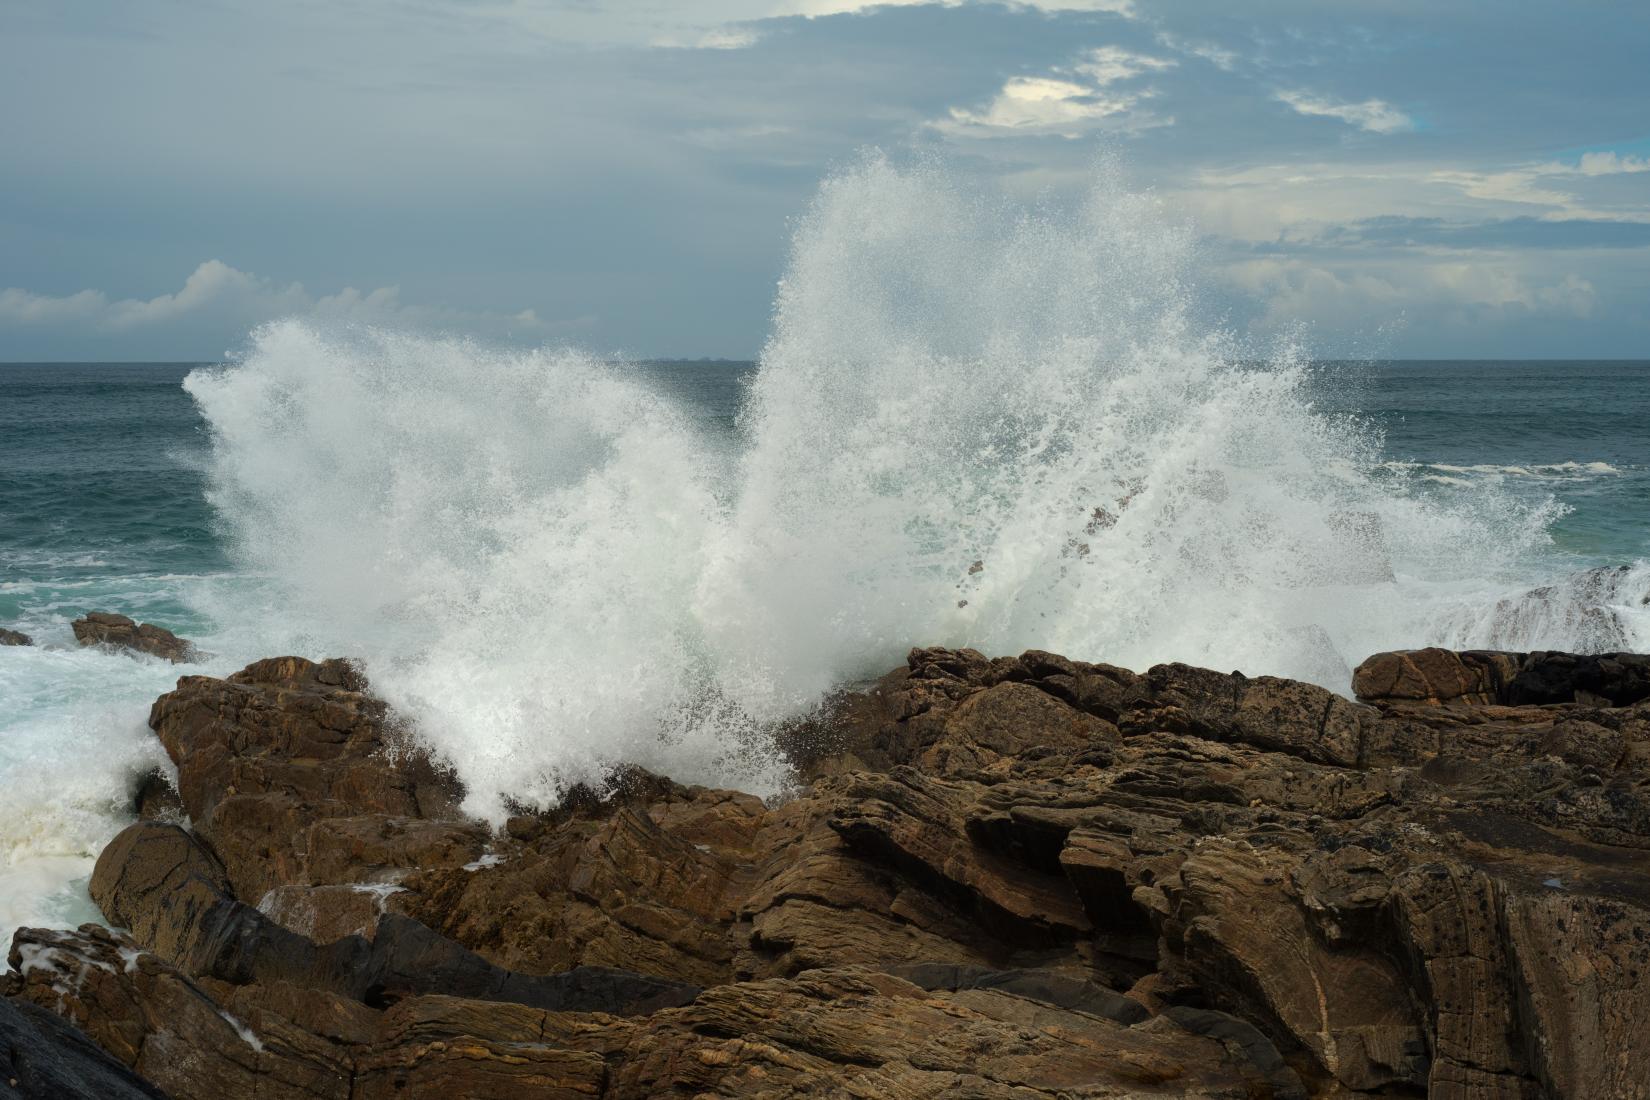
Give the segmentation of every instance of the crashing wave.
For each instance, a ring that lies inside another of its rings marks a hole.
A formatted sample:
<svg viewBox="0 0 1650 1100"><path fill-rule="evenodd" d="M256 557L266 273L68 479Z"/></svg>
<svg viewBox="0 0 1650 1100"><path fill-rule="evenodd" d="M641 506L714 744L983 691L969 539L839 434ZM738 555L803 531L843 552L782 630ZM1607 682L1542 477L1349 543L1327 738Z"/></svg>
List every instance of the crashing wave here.
<svg viewBox="0 0 1650 1100"><path fill-rule="evenodd" d="M1443 645L1519 651L1551 649L1591 653L1650 650L1650 563L1591 568L1485 606L1463 607L1441 625Z"/></svg>
<svg viewBox="0 0 1650 1100"><path fill-rule="evenodd" d="M465 779L474 811L498 817L507 801L541 805L624 760L690 780L771 790L783 777L761 729L807 708L839 682L885 671L915 643L1015 652L1034 646L1141 668L1163 659L1294 676L1346 690L1347 666L1378 650L1442 640L1439 606L1490 600L1528 575L1554 512L1493 489L1448 504L1411 493L1381 465L1380 438L1361 422L1316 411L1312 367L1297 348L1265 354L1197 321L1193 231L1163 219L1156 201L1102 178L1074 209L1023 208L969 188L932 163L904 169L875 157L827 182L798 229L769 339L741 417L741 448L704 434L634 372L572 353L494 351L458 340L367 332L329 333L291 322L262 329L235 366L188 380L213 432L212 497L246 567L271 579L269 646L362 655L375 684Z"/></svg>

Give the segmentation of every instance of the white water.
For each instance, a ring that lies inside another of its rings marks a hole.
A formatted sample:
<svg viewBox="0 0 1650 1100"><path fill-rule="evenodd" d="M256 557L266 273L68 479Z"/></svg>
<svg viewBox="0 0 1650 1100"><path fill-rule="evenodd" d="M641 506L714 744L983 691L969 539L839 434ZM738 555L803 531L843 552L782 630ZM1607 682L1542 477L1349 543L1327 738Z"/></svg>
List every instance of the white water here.
<svg viewBox="0 0 1650 1100"><path fill-rule="evenodd" d="M1141 668L1165 659L1312 679L1344 691L1350 665L1379 649L1429 644L1606 649L1603 613L1632 649L1650 646L1646 571L1516 606L1497 602L1551 579L1544 512L1490 485L1448 505L1407 490L1412 473L1382 465L1381 443L1358 425L1314 411L1310 369L1298 348L1255 349L1196 322L1192 231L1163 221L1154 202L1102 180L1076 210L1028 210L967 190L934 165L901 170L874 159L828 182L800 226L738 442L706 436L635 373L573 352L505 352L456 340L367 331L328 333L293 321L264 328L230 370L195 373L187 383L213 431L212 499L233 536L244 575L180 592L207 624L214 672L275 652L359 655L382 692L467 782L471 810L497 820L507 799L541 805L627 761L683 779L774 792L786 778L762 732L765 722L805 709L836 684L886 671L914 644L971 645L996 654L1036 647ZM173 670L80 652L63 656L114 680L85 722L54 705L16 743L53 747L24 770L40 785L27 812L5 814L6 875L38 874L0 924L67 919L38 899L89 867L89 855L120 822L127 777L157 755L142 716Z"/></svg>

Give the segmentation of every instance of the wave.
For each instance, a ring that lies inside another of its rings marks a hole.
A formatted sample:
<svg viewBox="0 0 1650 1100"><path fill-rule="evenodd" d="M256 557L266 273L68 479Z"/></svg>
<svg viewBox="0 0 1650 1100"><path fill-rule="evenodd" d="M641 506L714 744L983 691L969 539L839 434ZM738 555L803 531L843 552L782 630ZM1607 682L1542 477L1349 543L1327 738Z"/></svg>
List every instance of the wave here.
<svg viewBox="0 0 1650 1100"><path fill-rule="evenodd" d="M1072 209L1026 208L968 187L931 162L904 168L874 156L826 182L797 229L768 340L733 437L706 434L634 370L568 351L504 352L461 340L282 323L261 329L235 364L187 380L212 430L211 497L243 567L268 580L262 603L217 613L254 619L260 646L360 654L375 685L465 779L472 811L498 819L510 805L547 805L621 761L765 793L783 786L786 771L762 731L841 683L885 671L914 644L968 645L999 653L1038 647L1139 668L1164 659L1294 676L1345 689L1349 664L1380 648L1499 636L1459 615L1528 586L1557 507L1487 489L1448 503L1409 493L1382 468L1381 438L1362 421L1315 411L1312 367L1301 348L1258 349L1197 321L1194 233L1163 218L1156 201L1104 178Z"/></svg>
<svg viewBox="0 0 1650 1100"><path fill-rule="evenodd" d="M1542 464L1483 464L1461 465L1437 463L1389 461L1381 464L1384 469L1403 474L1423 473L1424 480L1444 484L1465 485L1474 483L1461 475L1474 475L1544 481L1580 481L1600 477L1620 476L1625 472L1620 468L1605 462L1568 460L1563 462Z"/></svg>
<svg viewBox="0 0 1650 1100"><path fill-rule="evenodd" d="M1438 637L1442 644L1456 647L1513 650L1555 649L1582 652L1650 651L1650 562L1639 563L1579 571L1533 589L1484 604L1466 604L1440 617Z"/></svg>

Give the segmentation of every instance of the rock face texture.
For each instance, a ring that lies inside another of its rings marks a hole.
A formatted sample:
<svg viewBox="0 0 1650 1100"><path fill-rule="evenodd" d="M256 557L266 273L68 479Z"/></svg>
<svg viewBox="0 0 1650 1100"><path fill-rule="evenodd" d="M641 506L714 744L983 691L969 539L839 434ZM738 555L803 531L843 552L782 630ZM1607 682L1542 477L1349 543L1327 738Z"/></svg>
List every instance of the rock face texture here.
<svg viewBox="0 0 1650 1100"><path fill-rule="evenodd" d="M1142 674L1037 652L993 660L969 650L924 649L867 690L847 693L780 736L803 786L780 805L632 771L494 833L457 813L457 785L409 745L348 663L271 659L224 680L187 676L152 708L151 724L178 768L178 797L193 826L139 820L103 851L90 889L113 927L16 934L5 995L16 1009L68 1020L120 1066L172 1098L814 1096L905 1097L1650 1097L1650 778L1650 697L1646 657L1423 652L1378 654L1356 670L1357 703L1308 684L1162 664Z"/></svg>
<svg viewBox="0 0 1650 1100"><path fill-rule="evenodd" d="M0 628L0 646L29 646L33 644L31 637L21 632Z"/></svg>
<svg viewBox="0 0 1650 1100"><path fill-rule="evenodd" d="M125 615L101 612L92 612L70 624L77 641L83 646L95 645L149 654L177 663L186 663L192 659L193 644L163 628L146 623L140 624Z"/></svg>

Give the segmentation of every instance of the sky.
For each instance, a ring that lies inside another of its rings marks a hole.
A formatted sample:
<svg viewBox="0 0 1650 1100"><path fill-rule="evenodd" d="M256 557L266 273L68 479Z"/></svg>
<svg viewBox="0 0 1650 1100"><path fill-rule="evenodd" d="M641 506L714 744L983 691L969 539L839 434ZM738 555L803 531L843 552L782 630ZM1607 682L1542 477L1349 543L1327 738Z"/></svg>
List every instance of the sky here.
<svg viewBox="0 0 1650 1100"><path fill-rule="evenodd" d="M287 316L466 333L497 342L578 346L605 356L754 358L765 338L792 226L824 178L870 150L933 158L1019 199L1058 203L1080 193L1104 156L1199 234L1198 288L1225 325L1260 338L1298 331L1317 355L1428 358L1650 357L1650 7L1641 0L1507 3L1503 0L1038 0L869 4L841 0L3 0L0 12L0 358L6 360L214 360L234 351L258 323Z"/></svg>

